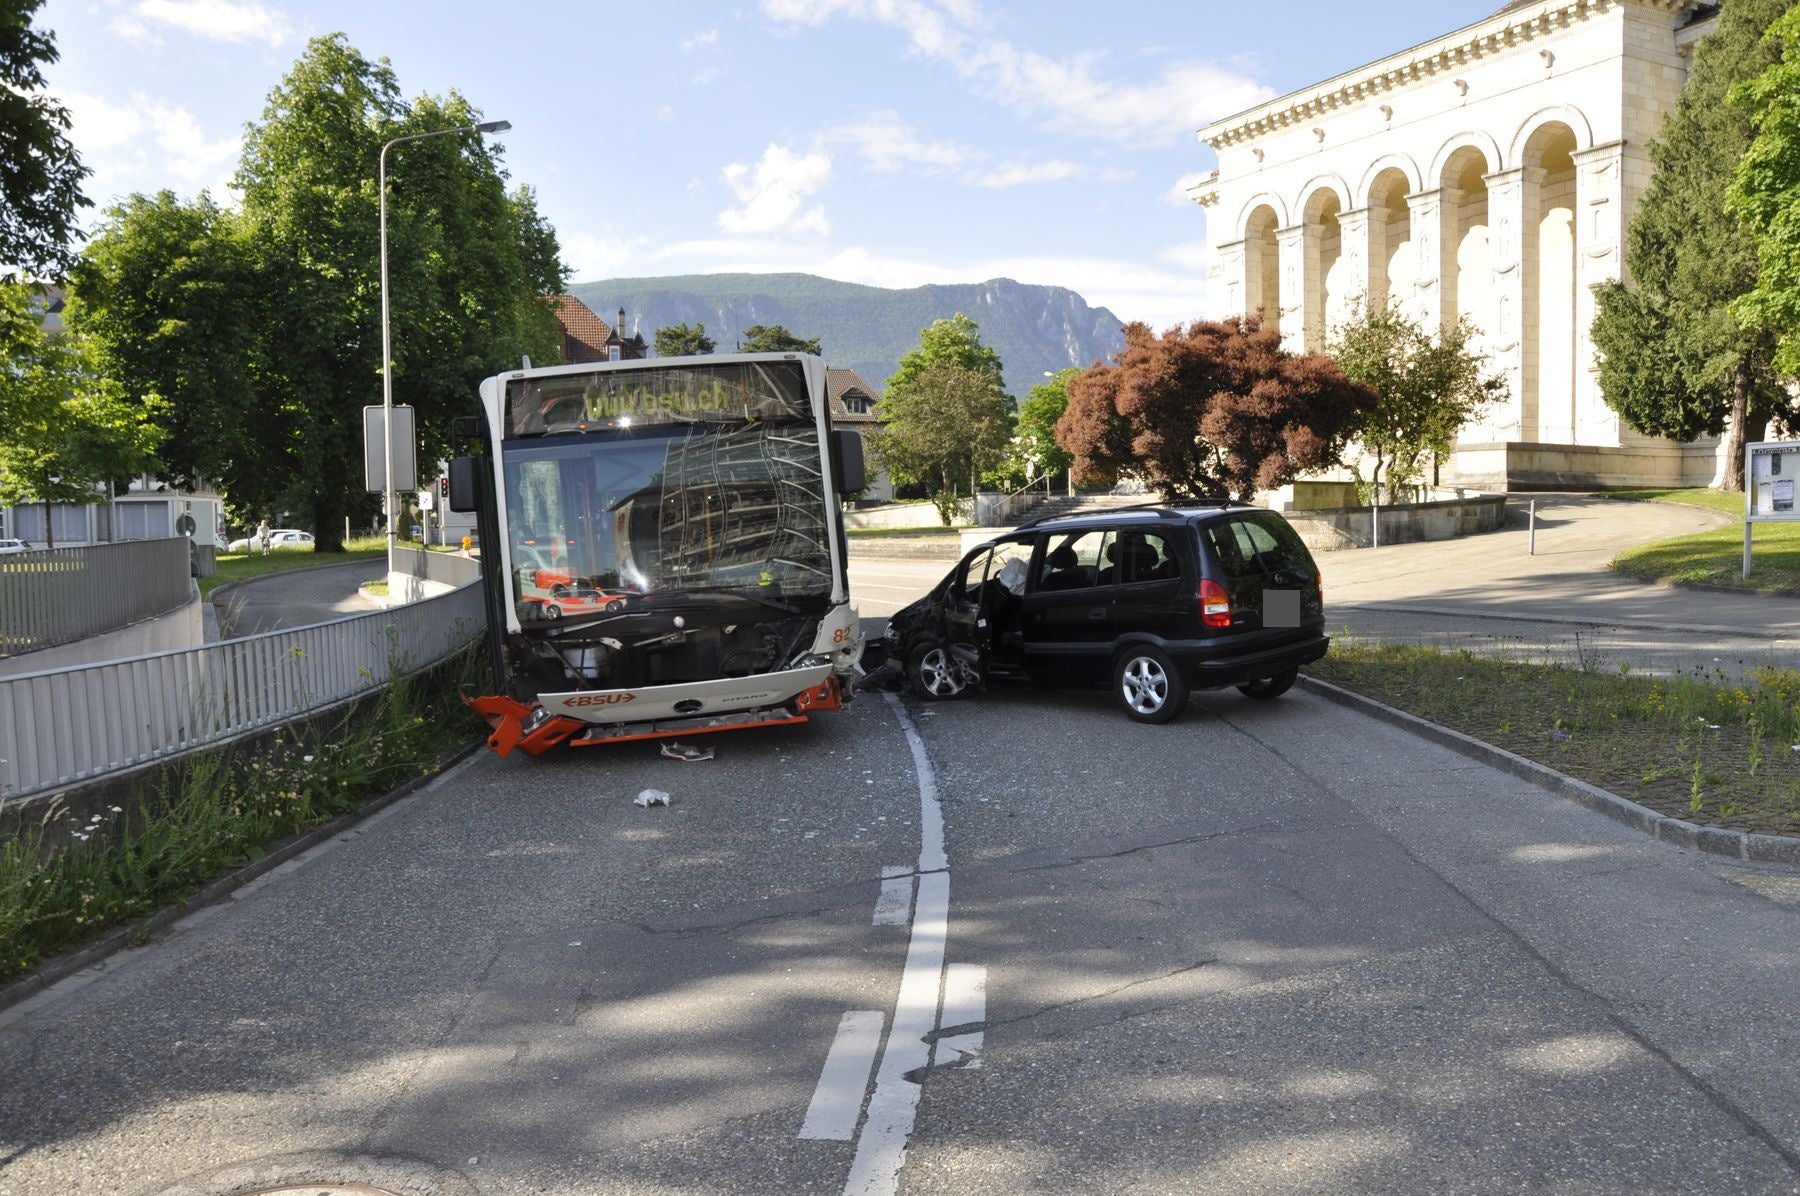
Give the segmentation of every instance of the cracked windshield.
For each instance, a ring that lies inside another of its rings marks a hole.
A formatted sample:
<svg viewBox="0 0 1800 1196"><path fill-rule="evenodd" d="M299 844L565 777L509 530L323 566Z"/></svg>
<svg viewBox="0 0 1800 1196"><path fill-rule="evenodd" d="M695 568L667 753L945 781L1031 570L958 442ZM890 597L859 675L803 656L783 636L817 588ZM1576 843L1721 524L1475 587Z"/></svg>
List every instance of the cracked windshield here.
<svg viewBox="0 0 1800 1196"><path fill-rule="evenodd" d="M633 4L332 0L15 0L0 10L0 1196L1800 1196L1800 0L1137 0L718 0Z"/></svg>
<svg viewBox="0 0 1800 1196"><path fill-rule="evenodd" d="M514 564L515 607L521 622L625 611L637 597L668 591L694 596L727 590L785 602L823 598L831 589L830 557L823 508L821 457L799 364L783 362L681 369L650 369L513 381L508 396L509 439L503 443L505 506Z"/></svg>

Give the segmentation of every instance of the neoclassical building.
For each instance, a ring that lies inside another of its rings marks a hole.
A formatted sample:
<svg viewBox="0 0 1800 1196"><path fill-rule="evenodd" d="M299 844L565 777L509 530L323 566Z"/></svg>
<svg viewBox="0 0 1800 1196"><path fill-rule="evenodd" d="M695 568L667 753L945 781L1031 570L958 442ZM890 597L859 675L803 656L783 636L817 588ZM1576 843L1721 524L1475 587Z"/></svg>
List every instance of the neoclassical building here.
<svg viewBox="0 0 1800 1196"><path fill-rule="evenodd" d="M1330 328L1366 303L1390 302L1429 324L1469 318L1511 396L1463 435L1445 481L1522 488L1580 485L1707 484L1716 473L1716 441L1682 445L1633 433L1601 399L1590 334L1596 285L1621 274L1625 228L1652 172L1647 149L1683 86L1690 49L1716 20L1717 5L1687 0L1517 0L1479 23L1216 122L1199 133L1218 153L1219 169L1191 193L1207 212L1210 248L1208 306L1214 318L1260 310L1292 349L1323 349Z"/></svg>

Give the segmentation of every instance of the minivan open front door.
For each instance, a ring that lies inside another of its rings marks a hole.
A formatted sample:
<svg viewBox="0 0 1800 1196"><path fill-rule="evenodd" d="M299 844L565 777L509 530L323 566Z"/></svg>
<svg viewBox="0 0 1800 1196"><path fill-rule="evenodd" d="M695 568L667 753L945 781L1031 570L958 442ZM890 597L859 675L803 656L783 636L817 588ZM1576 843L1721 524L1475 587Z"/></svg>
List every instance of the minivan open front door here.
<svg viewBox="0 0 1800 1196"><path fill-rule="evenodd" d="M928 699L950 699L981 683L984 675L982 590L992 553L991 547L985 547L969 555L950 575L934 612L938 637L926 636L910 648L906 663L907 679L914 692Z"/></svg>

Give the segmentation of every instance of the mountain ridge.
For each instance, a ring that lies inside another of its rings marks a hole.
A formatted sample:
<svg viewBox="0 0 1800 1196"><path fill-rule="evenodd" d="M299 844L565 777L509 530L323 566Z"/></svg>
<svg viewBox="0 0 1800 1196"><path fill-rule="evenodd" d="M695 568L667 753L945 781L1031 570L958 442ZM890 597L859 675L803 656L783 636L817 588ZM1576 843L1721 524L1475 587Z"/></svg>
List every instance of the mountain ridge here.
<svg viewBox="0 0 1800 1196"><path fill-rule="evenodd" d="M635 326L651 341L657 328L683 323L703 323L722 351L730 349L747 326L780 324L799 337L818 337L828 363L854 369L880 391L901 356L917 346L920 332L933 321L962 312L978 324L982 341L1001 357L1007 392L1020 398L1047 373L1108 358L1122 346L1121 321L1105 307L1091 307L1081 295L1069 288L997 278L977 282L890 289L799 273L764 274L732 273L617 278L570 284L568 291L610 324L624 306L627 328Z"/></svg>

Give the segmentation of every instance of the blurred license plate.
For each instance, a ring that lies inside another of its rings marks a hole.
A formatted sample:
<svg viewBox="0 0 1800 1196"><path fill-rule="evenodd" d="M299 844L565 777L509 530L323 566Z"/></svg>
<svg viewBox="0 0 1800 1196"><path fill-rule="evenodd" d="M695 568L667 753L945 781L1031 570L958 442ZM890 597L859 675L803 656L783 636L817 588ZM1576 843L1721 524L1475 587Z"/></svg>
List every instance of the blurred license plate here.
<svg viewBox="0 0 1800 1196"><path fill-rule="evenodd" d="M1263 594L1263 626L1268 627L1299 627L1301 622L1301 593L1297 590L1274 590L1264 589Z"/></svg>

